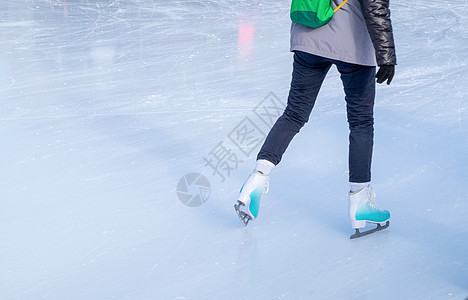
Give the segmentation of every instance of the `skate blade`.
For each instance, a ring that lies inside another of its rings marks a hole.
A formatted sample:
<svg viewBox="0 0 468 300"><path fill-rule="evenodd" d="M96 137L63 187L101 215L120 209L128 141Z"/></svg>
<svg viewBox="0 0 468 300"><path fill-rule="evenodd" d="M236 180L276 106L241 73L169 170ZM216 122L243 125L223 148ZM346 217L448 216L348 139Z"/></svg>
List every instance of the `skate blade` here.
<svg viewBox="0 0 468 300"><path fill-rule="evenodd" d="M351 235L350 238L351 239L359 238L376 232L380 231L389 227L390 223L389 221L386 221L385 225L382 225L378 223L376 228L361 232L360 233L359 229L354 229L356 230L355 234Z"/></svg>
<svg viewBox="0 0 468 300"><path fill-rule="evenodd" d="M239 218L244 225L246 227L251 219L251 217L245 213L241 211L240 212L240 208L241 204L243 207L245 204L239 201L238 202L238 203L234 205L235 210Z"/></svg>

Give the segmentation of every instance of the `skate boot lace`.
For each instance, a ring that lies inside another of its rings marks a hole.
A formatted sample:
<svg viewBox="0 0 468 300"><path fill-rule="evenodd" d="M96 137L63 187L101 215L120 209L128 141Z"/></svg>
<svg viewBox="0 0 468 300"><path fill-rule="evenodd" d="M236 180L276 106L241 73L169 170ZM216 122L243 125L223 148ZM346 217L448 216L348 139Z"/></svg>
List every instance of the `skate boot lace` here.
<svg viewBox="0 0 468 300"><path fill-rule="evenodd" d="M264 190L265 195L267 192L268 194L269 188L269 177L268 177Z"/></svg>
<svg viewBox="0 0 468 300"><path fill-rule="evenodd" d="M269 189L269 179L270 179L268 175L264 175L263 173L257 171L253 171L256 173L260 175L261 176L266 176L267 180L266 178L266 181L263 191L264 194L268 193Z"/></svg>
<svg viewBox="0 0 468 300"><path fill-rule="evenodd" d="M368 202L371 206L377 210L382 211L382 210L378 208L375 202L376 195L374 190L372 186L368 186L367 191L368 198Z"/></svg>

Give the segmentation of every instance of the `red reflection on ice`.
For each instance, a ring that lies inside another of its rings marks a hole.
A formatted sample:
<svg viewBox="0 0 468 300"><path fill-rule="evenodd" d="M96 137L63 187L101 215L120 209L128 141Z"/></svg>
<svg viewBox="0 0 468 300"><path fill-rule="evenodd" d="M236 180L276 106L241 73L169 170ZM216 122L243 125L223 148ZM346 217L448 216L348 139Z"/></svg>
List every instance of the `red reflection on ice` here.
<svg viewBox="0 0 468 300"><path fill-rule="evenodd" d="M251 57L253 45L253 41L255 30L255 26L248 20L241 20L239 25L238 34L238 44L240 53L242 58L248 61Z"/></svg>

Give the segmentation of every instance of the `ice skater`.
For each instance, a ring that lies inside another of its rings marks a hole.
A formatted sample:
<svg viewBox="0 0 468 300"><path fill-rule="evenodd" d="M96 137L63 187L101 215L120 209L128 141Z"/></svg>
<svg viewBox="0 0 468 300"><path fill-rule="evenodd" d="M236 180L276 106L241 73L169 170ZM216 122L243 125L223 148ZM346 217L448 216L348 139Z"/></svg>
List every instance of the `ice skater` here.
<svg viewBox="0 0 468 300"><path fill-rule="evenodd" d="M390 213L377 207L375 201L375 194L371 185L371 165L373 149L375 82L390 84L393 78L396 61L395 49L389 7L389 0L349 0L342 8L338 10L328 24L315 29L292 22L290 49L294 54L293 71L287 106L270 131L257 157L256 167L242 187L235 206L237 212L244 225L258 217L261 197L268 187L269 177L272 170L280 161L290 142L308 120L324 78L332 65L336 66L344 87L348 123L350 132L349 137L349 215L352 227L357 230L352 239L387 227L389 223ZM368 223L376 223L377 227L367 231L359 232ZM343 0L333 0L333 7L339 6ZM379 66L378 73L375 66Z"/></svg>

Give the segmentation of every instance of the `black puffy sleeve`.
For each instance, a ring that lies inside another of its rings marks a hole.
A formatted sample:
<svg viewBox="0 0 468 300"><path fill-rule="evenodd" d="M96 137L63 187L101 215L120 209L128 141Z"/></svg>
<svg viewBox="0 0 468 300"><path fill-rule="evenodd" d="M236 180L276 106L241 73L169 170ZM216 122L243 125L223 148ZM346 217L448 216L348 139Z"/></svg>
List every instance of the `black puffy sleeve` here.
<svg viewBox="0 0 468 300"><path fill-rule="evenodd" d="M392 25L390 15L389 0L359 0L361 5L362 12L365 19L366 23L376 54L377 63L379 66L384 65L396 65L396 57L395 48Z"/></svg>

